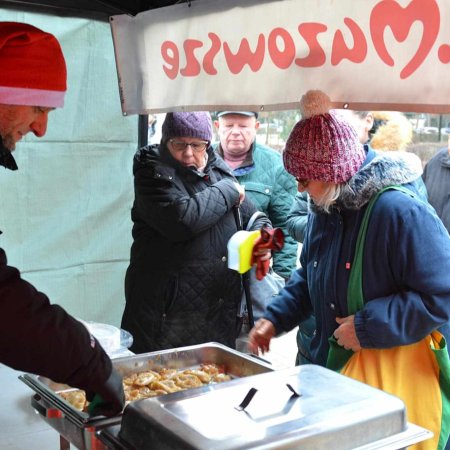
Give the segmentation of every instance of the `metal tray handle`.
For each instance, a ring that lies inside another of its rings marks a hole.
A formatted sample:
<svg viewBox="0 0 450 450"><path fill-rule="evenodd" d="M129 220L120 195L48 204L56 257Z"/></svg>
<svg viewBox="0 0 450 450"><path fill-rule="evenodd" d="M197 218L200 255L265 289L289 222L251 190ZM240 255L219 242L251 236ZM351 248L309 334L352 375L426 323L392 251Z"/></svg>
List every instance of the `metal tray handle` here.
<svg viewBox="0 0 450 450"><path fill-rule="evenodd" d="M239 405L235 407L236 410L241 411L245 410L245 409L250 403L255 395L257 391L257 389L255 388L251 388L246 395L243 400ZM288 399L291 400L294 398L300 397L301 395L297 393L293 387L290 384L286 383L287 388L292 392L292 396Z"/></svg>

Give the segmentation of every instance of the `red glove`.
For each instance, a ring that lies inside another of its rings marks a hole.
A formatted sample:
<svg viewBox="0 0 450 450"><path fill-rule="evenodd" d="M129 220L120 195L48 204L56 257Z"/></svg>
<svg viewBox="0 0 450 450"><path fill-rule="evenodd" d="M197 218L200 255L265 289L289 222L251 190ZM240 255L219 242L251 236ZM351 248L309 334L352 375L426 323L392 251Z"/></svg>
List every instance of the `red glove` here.
<svg viewBox="0 0 450 450"><path fill-rule="evenodd" d="M262 280L269 270L270 264L270 259L265 260L261 260L261 256L256 253L262 249L269 249L273 252L280 251L284 245L284 234L280 228L269 229L266 225L261 228L261 235L255 242L253 249L251 263L252 265L256 263L256 277L258 280Z"/></svg>

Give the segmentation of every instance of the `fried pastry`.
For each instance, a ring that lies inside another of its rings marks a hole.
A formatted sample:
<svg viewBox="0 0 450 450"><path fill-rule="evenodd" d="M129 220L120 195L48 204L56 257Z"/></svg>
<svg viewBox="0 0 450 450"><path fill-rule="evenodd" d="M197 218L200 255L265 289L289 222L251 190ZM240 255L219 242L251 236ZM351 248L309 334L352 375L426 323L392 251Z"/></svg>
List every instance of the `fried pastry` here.
<svg viewBox="0 0 450 450"><path fill-rule="evenodd" d="M172 378L179 373L177 369L174 369L162 368L159 372L161 379L170 379Z"/></svg>
<svg viewBox="0 0 450 450"><path fill-rule="evenodd" d="M205 371L197 369L188 369L182 372L185 374L191 374L196 376L204 384L209 384L211 381L211 375Z"/></svg>
<svg viewBox="0 0 450 450"><path fill-rule="evenodd" d="M153 382L158 380L162 377L159 374L153 371L147 371L145 372L139 373L135 380L134 379L134 384L138 386L145 386L149 385Z"/></svg>
<svg viewBox="0 0 450 450"><path fill-rule="evenodd" d="M167 393L171 393L179 391L184 390L184 389L178 386L173 379L168 379L170 380L163 380L155 381L151 384L151 388L154 390L160 389L166 391Z"/></svg>
<svg viewBox="0 0 450 450"><path fill-rule="evenodd" d="M153 390L149 390L149 393L147 397L146 398L154 397L162 395L167 395L165 394L169 393L164 390L160 389L157 389Z"/></svg>
<svg viewBox="0 0 450 450"><path fill-rule="evenodd" d="M86 396L85 392L82 390L75 390L73 391L62 392L61 391L60 396L67 401L78 410L83 412L85 408L87 403Z"/></svg>
<svg viewBox="0 0 450 450"><path fill-rule="evenodd" d="M138 373L134 373L123 378L124 389L127 386L133 386L134 382L138 376Z"/></svg>
<svg viewBox="0 0 450 450"><path fill-rule="evenodd" d="M176 385L184 389L186 389L203 386L202 382L196 375L192 374L185 373L181 373L173 377L173 381L174 381Z"/></svg>
<svg viewBox="0 0 450 450"><path fill-rule="evenodd" d="M217 373L212 377L212 381L218 383L219 383L232 380L231 379L231 376L227 374L223 373Z"/></svg>
<svg viewBox="0 0 450 450"><path fill-rule="evenodd" d="M128 404L136 400L164 395L171 393L202 386L213 382L217 383L230 380L230 376L224 373L224 367L213 364L201 364L199 369L187 369L182 371L170 368L164 368L134 373L127 376L123 377L123 384L126 402ZM85 391L79 390L68 390L58 394L73 406L80 411L86 411L88 403L86 399Z"/></svg>
<svg viewBox="0 0 450 450"><path fill-rule="evenodd" d="M129 402L134 401L139 399L139 389L129 389L125 390L125 398L127 402Z"/></svg>
<svg viewBox="0 0 450 450"><path fill-rule="evenodd" d="M219 373L220 372L219 367L215 364L201 364L200 369L201 370L211 375L212 376Z"/></svg>

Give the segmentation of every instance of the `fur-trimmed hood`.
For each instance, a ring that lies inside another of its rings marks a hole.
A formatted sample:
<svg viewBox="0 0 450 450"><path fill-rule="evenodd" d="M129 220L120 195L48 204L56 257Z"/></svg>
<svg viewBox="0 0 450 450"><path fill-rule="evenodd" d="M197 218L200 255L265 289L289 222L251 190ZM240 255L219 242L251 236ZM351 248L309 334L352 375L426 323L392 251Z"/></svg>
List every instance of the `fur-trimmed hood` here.
<svg viewBox="0 0 450 450"><path fill-rule="evenodd" d="M344 188L336 202L336 208L343 209L358 210L368 203L374 194L387 186L394 185L403 185L416 181L422 174L422 166L419 158L414 154L406 152L376 152L369 148L366 160L359 170L344 186ZM318 212L324 210L311 202L311 209Z"/></svg>

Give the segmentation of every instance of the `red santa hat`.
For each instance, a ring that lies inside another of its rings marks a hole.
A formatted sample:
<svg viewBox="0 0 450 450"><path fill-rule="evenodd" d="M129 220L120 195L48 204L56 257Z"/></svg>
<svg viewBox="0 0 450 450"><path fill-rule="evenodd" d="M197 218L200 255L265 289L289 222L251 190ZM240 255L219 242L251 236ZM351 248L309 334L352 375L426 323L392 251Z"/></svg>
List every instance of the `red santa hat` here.
<svg viewBox="0 0 450 450"><path fill-rule="evenodd" d="M12 105L24 105L46 107L62 107L64 103L64 96L67 88L66 84L67 74L65 60L59 43L53 35L28 24L13 22L0 22L0 103Z"/></svg>

